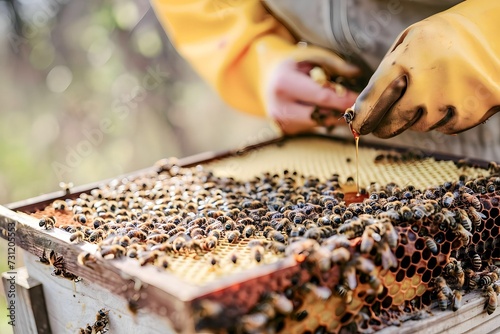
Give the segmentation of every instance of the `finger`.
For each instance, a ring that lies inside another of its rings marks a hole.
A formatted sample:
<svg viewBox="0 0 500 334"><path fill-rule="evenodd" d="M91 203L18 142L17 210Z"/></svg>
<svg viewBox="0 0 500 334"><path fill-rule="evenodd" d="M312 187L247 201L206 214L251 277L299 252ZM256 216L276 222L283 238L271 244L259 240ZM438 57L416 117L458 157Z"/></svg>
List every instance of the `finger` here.
<svg viewBox="0 0 500 334"><path fill-rule="evenodd" d="M342 96L340 96L332 89L327 87L323 87L318 84L307 75L297 71L289 71L281 77L279 82L277 82L277 93L281 95L285 95L297 101L301 101L313 105L317 105L326 108L341 110L344 110L352 105L356 99L357 93L351 91L346 89Z"/></svg>
<svg viewBox="0 0 500 334"><path fill-rule="evenodd" d="M399 74L391 81L387 80L388 76L390 77L391 73L383 79L381 81L375 74L370 81L369 85L365 88L356 101L354 110L355 114L352 124L354 130L363 135L373 132L379 125L393 106L405 93L407 85L407 76L404 74ZM385 82L390 82L385 87Z"/></svg>

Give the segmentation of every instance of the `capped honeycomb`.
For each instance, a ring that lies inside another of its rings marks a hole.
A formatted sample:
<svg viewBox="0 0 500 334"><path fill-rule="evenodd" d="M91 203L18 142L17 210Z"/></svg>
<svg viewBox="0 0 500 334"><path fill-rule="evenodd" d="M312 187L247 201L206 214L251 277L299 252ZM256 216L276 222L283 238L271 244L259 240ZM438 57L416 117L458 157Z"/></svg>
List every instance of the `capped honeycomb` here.
<svg viewBox="0 0 500 334"><path fill-rule="evenodd" d="M450 161L437 161L418 152L391 152L365 148L360 149L360 183L362 187L359 197L349 193L354 184L355 166L353 145L322 139L301 138L249 151L238 156L193 167L180 167L174 159L160 160L151 173L114 180L77 198L54 202L44 210L34 214L43 228L58 227L70 233L72 242L91 242L99 245L99 254L81 256L84 261L95 255L111 261L125 256L137 259L144 266L157 266L160 271L166 270L195 285L203 286L262 265L293 259L296 265L221 291L195 302L194 320L198 330L219 332L272 333L369 333L408 320L428 317L432 303L443 309L459 309L462 294L475 289L484 289L486 313L495 313L499 269L495 266L500 259L500 246L496 240L499 232L500 169L493 163L488 170L460 165Z"/></svg>

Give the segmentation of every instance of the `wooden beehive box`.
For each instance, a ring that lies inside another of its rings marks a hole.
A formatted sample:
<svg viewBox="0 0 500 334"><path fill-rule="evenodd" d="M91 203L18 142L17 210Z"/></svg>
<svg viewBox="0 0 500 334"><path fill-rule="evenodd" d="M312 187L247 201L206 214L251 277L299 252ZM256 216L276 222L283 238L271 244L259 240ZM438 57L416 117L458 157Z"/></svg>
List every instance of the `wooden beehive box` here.
<svg viewBox="0 0 500 334"><path fill-rule="evenodd" d="M266 294L279 292L285 295L291 285L305 284L311 280L311 275L297 256L267 254L262 262L243 261L234 267L226 260L234 249L248 257L248 240L219 247L216 254L221 263L212 268L203 256L184 259L177 256L168 270L160 270L154 266L141 266L137 260L125 257L109 260L98 256L98 246L90 243L70 243L70 234L58 228L47 230L39 226L39 220L28 214L42 209L56 199L74 198L100 186L96 184L73 189L68 193L52 194L13 204L9 208L0 207L0 225L4 239L9 237L8 231L15 225L15 244L25 250L26 267L17 272L17 333L37 332L74 333L95 321L96 312L101 309L109 310L109 333L181 333L238 331L237 323L243 316L253 313ZM329 138L317 137L302 137L292 139L278 140L222 154L208 154L179 160L178 166L195 166L200 164L217 176L247 179L264 172L278 173L284 169L295 170L300 174L325 179L337 172L346 184L347 178L355 175L353 144ZM409 179L418 189L458 178L464 171L451 161L452 157L439 157L445 161L437 162L434 158L415 161L399 161L388 164L374 163L381 154L398 156L397 151L378 148L361 149L361 185L367 187L371 182L407 184ZM480 291L464 295L464 306L457 311L440 311L429 301L429 307L434 306L433 315L426 311L414 314L399 327L382 325L381 333L438 333L448 331L456 333L475 332L491 332L500 327L500 319L495 314L488 316L484 310L485 300ZM302 305L296 305L290 314L277 316L273 323L274 328L284 333L313 331L338 332L342 330L341 321L327 316L337 312L339 320L348 314L354 318L363 306L357 302L363 296L345 305L342 298L334 294L325 300L305 294ZM50 252L63 259L65 271L81 278L77 282L53 274L53 266L40 263L40 258L47 258ZM85 265L79 264L78 257L82 252L95 255L95 260ZM133 178L139 175L155 175L154 169L147 169L116 179ZM471 168L468 172L479 176L484 170ZM443 265L448 258L437 256L438 265ZM299 315L308 310L309 317L304 322ZM407 292L421 284L429 284L430 279L405 290ZM491 218L496 225L498 213L497 209ZM424 295L423 290L414 296L420 298ZM327 326L336 321L336 325Z"/></svg>

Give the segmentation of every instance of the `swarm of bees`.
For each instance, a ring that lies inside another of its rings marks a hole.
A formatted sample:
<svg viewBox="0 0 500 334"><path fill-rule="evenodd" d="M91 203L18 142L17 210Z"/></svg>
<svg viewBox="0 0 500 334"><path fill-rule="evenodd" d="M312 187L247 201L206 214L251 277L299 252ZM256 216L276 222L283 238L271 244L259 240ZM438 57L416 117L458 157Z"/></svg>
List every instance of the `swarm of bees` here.
<svg viewBox="0 0 500 334"><path fill-rule="evenodd" d="M182 168L173 160L162 160L155 165L155 172L132 178L117 180L72 200L54 202L40 220L40 226L47 228L51 211L59 214L53 224L69 233L69 241L73 243L89 242L99 245L97 254L82 253L78 259L79 265L92 268L97 259L112 260L126 257L136 259L141 266L152 266L175 273L175 260L181 258L192 258L215 272L250 261L257 266L289 256L295 259L303 273L283 281L279 291L269 291L244 315L235 313L233 327L244 332L255 333L271 328L300 328L314 332L339 332L343 329L369 332L396 323L396 319L426 310L435 299L442 310L461 308L463 294L476 289L483 289L487 300L486 310L490 314L495 311L499 272L495 265L500 259L500 244L496 240L500 229L499 204L500 178L491 167L489 176L470 180L465 174L458 180L423 189L391 183L386 185L371 185L367 190L369 196L361 202L346 204L337 173L325 181L285 170L278 174L265 173L248 181L216 176L202 167ZM199 323L204 323L203 315L231 317L224 310L240 306L217 305L218 312L200 311ZM325 306L317 315L303 303L320 300ZM55 255L51 253L49 263L64 272Z"/></svg>

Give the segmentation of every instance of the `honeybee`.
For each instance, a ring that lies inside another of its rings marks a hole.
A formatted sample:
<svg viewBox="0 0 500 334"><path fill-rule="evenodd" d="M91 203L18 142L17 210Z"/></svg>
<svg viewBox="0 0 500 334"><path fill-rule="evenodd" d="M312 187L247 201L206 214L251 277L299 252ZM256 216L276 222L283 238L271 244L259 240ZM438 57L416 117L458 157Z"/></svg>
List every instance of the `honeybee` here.
<svg viewBox="0 0 500 334"><path fill-rule="evenodd" d="M268 234L268 238L275 241L283 243L286 241L285 237L281 232L273 230Z"/></svg>
<svg viewBox="0 0 500 334"><path fill-rule="evenodd" d="M211 253L208 253L207 255L208 263L213 267L217 266L219 264L219 260Z"/></svg>
<svg viewBox="0 0 500 334"><path fill-rule="evenodd" d="M497 294L494 290L492 286L487 286L484 290L485 295L487 298L486 308L488 315L490 315L495 312L498 302Z"/></svg>
<svg viewBox="0 0 500 334"><path fill-rule="evenodd" d="M64 270L64 260L63 256L57 256L53 249L50 253L49 256L49 262L53 267L62 271Z"/></svg>
<svg viewBox="0 0 500 334"><path fill-rule="evenodd" d="M304 287L306 291L310 291L319 299L323 301L327 300L331 297L332 293L331 289L330 289L326 287L320 286L310 283L305 283Z"/></svg>
<svg viewBox="0 0 500 334"><path fill-rule="evenodd" d="M54 228L56 222L56 218L54 216L46 217L48 216L43 216L39 221L39 226L41 227L45 227L46 231L47 230Z"/></svg>
<svg viewBox="0 0 500 334"><path fill-rule="evenodd" d="M277 312L281 314L286 315L290 314L293 310L293 305L292 301L287 298L284 295L276 293L272 293L270 299L271 303L276 311Z"/></svg>
<svg viewBox="0 0 500 334"><path fill-rule="evenodd" d="M119 258L125 255L126 255L126 250L124 247L114 244L116 245L107 246L103 247L100 252L101 256L105 259L112 259Z"/></svg>
<svg viewBox="0 0 500 334"><path fill-rule="evenodd" d="M493 272L489 272L491 273L486 273L480 276L478 283L479 287L483 287L491 285L491 283L492 283L498 280L499 277L497 273Z"/></svg>
<svg viewBox="0 0 500 334"><path fill-rule="evenodd" d="M436 242L430 237L426 237L425 239L425 243L427 247L428 247L432 254L436 255L438 252L438 248Z"/></svg>
<svg viewBox="0 0 500 334"><path fill-rule="evenodd" d="M46 265L49 265L50 263L49 259L46 257L46 253L45 250L44 250L41 257L39 257L39 262Z"/></svg>
<svg viewBox="0 0 500 334"><path fill-rule="evenodd" d="M444 311L448 308L448 304L449 300L442 290L439 290L437 294L438 303L440 310Z"/></svg>
<svg viewBox="0 0 500 334"><path fill-rule="evenodd" d="M238 230L233 230L226 233L226 237L228 242L233 244L238 242L239 238L240 238L241 234Z"/></svg>
<svg viewBox="0 0 500 334"><path fill-rule="evenodd" d="M482 220L487 218L486 216L477 210L472 206L471 205L468 209L468 213L470 218L476 227L481 225Z"/></svg>
<svg viewBox="0 0 500 334"><path fill-rule="evenodd" d="M217 246L218 241L216 237L212 236L208 236L210 237L205 238L202 243L201 246L203 250L208 251L209 251L213 249Z"/></svg>
<svg viewBox="0 0 500 334"><path fill-rule="evenodd" d="M171 243L173 251L175 252L179 252L183 250L187 245L188 239L185 238L181 233L170 238L170 239L167 241Z"/></svg>
<svg viewBox="0 0 500 334"><path fill-rule="evenodd" d="M243 236L246 238L250 238L254 235L256 231L256 227L254 225L250 224L245 227L243 231Z"/></svg>
<svg viewBox="0 0 500 334"><path fill-rule="evenodd" d="M481 269L482 265L482 260L479 254L475 253L470 257L470 260L473 268L475 271L479 271Z"/></svg>
<svg viewBox="0 0 500 334"><path fill-rule="evenodd" d="M277 254L285 253L286 249L287 246L283 243L275 241L274 241L267 244L267 248Z"/></svg>
<svg viewBox="0 0 500 334"><path fill-rule="evenodd" d="M53 209L59 211L63 211L68 209L68 207L67 203L63 200L55 200L52 204Z"/></svg>
<svg viewBox="0 0 500 334"><path fill-rule="evenodd" d="M127 237L132 238L136 238L142 241L145 241L148 236L146 233L140 230L136 229L132 230L131 230L127 233Z"/></svg>
<svg viewBox="0 0 500 334"><path fill-rule="evenodd" d="M453 206L455 201L455 198L452 192L447 192L442 196L441 203L445 208L449 208Z"/></svg>
<svg viewBox="0 0 500 334"><path fill-rule="evenodd" d="M74 221L83 225L87 223L87 219L85 215L86 214L80 213L75 215L74 214L73 219Z"/></svg>
<svg viewBox="0 0 500 334"><path fill-rule="evenodd" d="M470 238L472 238L472 234L464 228L464 226L460 224L458 224L457 229L453 232L460 238L458 239L462 242L462 246L465 246L469 244Z"/></svg>
<svg viewBox="0 0 500 334"><path fill-rule="evenodd" d="M401 221L401 216L398 211L397 211L393 209L389 209L391 210L384 211L378 214L377 217L377 218L382 219L387 219L391 222L395 222L397 223Z"/></svg>
<svg viewBox="0 0 500 334"><path fill-rule="evenodd" d="M341 118L343 118L346 122L347 124L351 124L355 116L354 111L352 108L348 108L344 113Z"/></svg>
<svg viewBox="0 0 500 334"><path fill-rule="evenodd" d="M482 209L482 205L478 198L479 197L474 196L465 192L463 193L462 194L462 200L470 205L477 211L481 211Z"/></svg>
<svg viewBox="0 0 500 334"><path fill-rule="evenodd" d="M89 238L88 238L90 242L98 242L102 240L104 236L104 232L102 230L98 229L99 230L96 230L90 234Z"/></svg>
<svg viewBox="0 0 500 334"><path fill-rule="evenodd" d="M402 206L399 210L401 217L404 221L409 221L413 219L413 213L412 209L407 206Z"/></svg>
<svg viewBox="0 0 500 334"><path fill-rule="evenodd" d="M263 258L264 254L264 248L261 246L254 246L256 247L252 247L251 250L252 258L257 262L261 262Z"/></svg>
<svg viewBox="0 0 500 334"><path fill-rule="evenodd" d="M464 272L466 280L466 284L467 290L473 290L477 288L478 286L479 275L476 274L475 271L469 268L465 268L467 269L464 269Z"/></svg>
<svg viewBox="0 0 500 334"><path fill-rule="evenodd" d="M136 258L138 255L137 249L135 248L131 248L127 249L127 251L126 256L130 258Z"/></svg>
<svg viewBox="0 0 500 334"><path fill-rule="evenodd" d="M155 264L158 258L164 254L160 251L156 250L154 250L140 256L140 264L141 266L145 266L147 264Z"/></svg>
<svg viewBox="0 0 500 334"><path fill-rule="evenodd" d="M453 311L457 311L463 304L462 295L460 291L458 290L454 290L453 293L452 309Z"/></svg>
<svg viewBox="0 0 500 334"><path fill-rule="evenodd" d="M342 247L347 248L351 247L350 246L350 242L348 238L344 235L341 235L337 234L328 238L323 241L322 245L329 248L331 250Z"/></svg>
<svg viewBox="0 0 500 334"><path fill-rule="evenodd" d="M221 237L221 231L217 230L213 230L209 232L208 236L211 237L215 237L218 241Z"/></svg>
<svg viewBox="0 0 500 334"><path fill-rule="evenodd" d="M238 255L236 251L233 251L229 256L230 261L234 264L236 264L238 260Z"/></svg>
<svg viewBox="0 0 500 334"><path fill-rule="evenodd" d="M459 208L458 211L460 222L464 227L467 231L471 232L472 230L472 223L467 213L464 209Z"/></svg>
<svg viewBox="0 0 500 334"><path fill-rule="evenodd" d="M85 234L83 232L79 231L76 231L70 235L69 240L72 243L78 243L83 242L85 238Z"/></svg>
<svg viewBox="0 0 500 334"><path fill-rule="evenodd" d="M261 332L261 331L267 323L269 319L268 318L264 313L259 312L257 313L253 313L242 316L241 321L241 325L243 332L248 333L257 333Z"/></svg>
<svg viewBox="0 0 500 334"><path fill-rule="evenodd" d="M312 239L308 239L304 238L302 240L291 243L286 249L285 253L287 256L294 255L295 259L299 262L304 262L305 258L317 250L319 246L318 242Z"/></svg>
<svg viewBox="0 0 500 334"><path fill-rule="evenodd" d="M343 274L344 282L349 289L352 290L356 289L356 288L358 284L356 276L356 269L353 264L349 264L344 267Z"/></svg>
<svg viewBox="0 0 500 334"><path fill-rule="evenodd" d="M361 220L357 219L358 220L351 220L345 221L343 225L342 225L338 228L338 232L347 236L347 238L352 239L358 237L359 237L363 234L364 230L364 225Z"/></svg>
<svg viewBox="0 0 500 334"><path fill-rule="evenodd" d="M363 253L369 253L372 249L375 244L376 243L380 242L382 238L380 229L377 226L373 225L369 225L364 231L361 237L360 250Z"/></svg>
<svg viewBox="0 0 500 334"><path fill-rule="evenodd" d="M381 257L382 266L384 270L388 269L392 267L396 268L398 264L397 260L395 256L392 252L387 243L384 243L379 249L379 253Z"/></svg>
<svg viewBox="0 0 500 334"><path fill-rule="evenodd" d="M390 248L396 248L398 244L399 236L399 235L393 225L390 221L387 221L384 225L386 230L384 235Z"/></svg>
<svg viewBox="0 0 500 334"><path fill-rule="evenodd" d="M151 240L156 242L158 243L162 243L168 240L169 238L168 234L162 233L158 234L152 234L148 236L147 235L147 240ZM125 247L130 243L130 238L127 236L122 237L127 239L122 240L127 244L125 245L121 243L120 244Z"/></svg>
<svg viewBox="0 0 500 334"><path fill-rule="evenodd" d="M90 253L86 252L83 252L79 254L77 258L77 263L81 266L86 267L84 266L91 267L89 264L90 263L95 263L96 261L96 260L95 256Z"/></svg>
<svg viewBox="0 0 500 334"><path fill-rule="evenodd" d="M375 265L372 260L366 258L361 256L358 256L355 261L355 266L357 270L364 273L369 275L370 274L375 270Z"/></svg>
<svg viewBox="0 0 500 334"><path fill-rule="evenodd" d="M341 247L343 248L338 248L334 249L331 253L331 261L336 264L348 262L351 258L351 254L349 250L345 248Z"/></svg>

